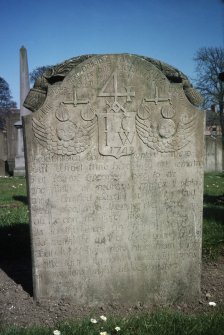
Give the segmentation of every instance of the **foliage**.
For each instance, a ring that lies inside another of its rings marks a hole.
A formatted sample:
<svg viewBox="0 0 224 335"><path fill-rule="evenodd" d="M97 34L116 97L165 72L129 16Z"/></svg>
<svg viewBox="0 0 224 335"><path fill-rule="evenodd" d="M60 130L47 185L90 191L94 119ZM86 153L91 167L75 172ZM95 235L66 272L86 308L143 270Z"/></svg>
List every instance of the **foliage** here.
<svg viewBox="0 0 224 335"><path fill-rule="evenodd" d="M196 70L197 78L195 82L196 88L200 91L204 98L204 103L203 107L207 109L215 105L218 105L218 110L223 137L224 135L224 83L221 79L220 74L224 72L224 48L212 47L208 48L204 47L198 50L194 59L196 66Z"/></svg>
<svg viewBox="0 0 224 335"><path fill-rule="evenodd" d="M13 101L12 98L9 87L8 83L1 77L0 78L0 108L5 109L12 108L16 108L16 102Z"/></svg>
<svg viewBox="0 0 224 335"><path fill-rule="evenodd" d="M42 76L43 75L45 71L49 70L52 66L46 65L48 66L43 66L35 68L30 74L30 79L31 83L34 83L38 77Z"/></svg>
<svg viewBox="0 0 224 335"><path fill-rule="evenodd" d="M214 104L223 104L224 94L224 86L221 80L219 80L219 74L224 72L224 48L216 48L214 47L208 48L205 47L198 50L194 59L196 63L196 70L197 76L196 85L204 97L205 99L205 107L210 108Z"/></svg>

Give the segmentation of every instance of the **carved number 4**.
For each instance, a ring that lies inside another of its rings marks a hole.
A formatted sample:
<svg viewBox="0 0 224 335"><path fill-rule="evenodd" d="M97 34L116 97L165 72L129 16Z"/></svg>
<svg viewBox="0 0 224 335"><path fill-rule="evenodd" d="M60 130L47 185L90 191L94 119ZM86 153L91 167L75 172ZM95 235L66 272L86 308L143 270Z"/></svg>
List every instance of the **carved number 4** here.
<svg viewBox="0 0 224 335"><path fill-rule="evenodd" d="M127 101L131 101L131 97L133 97L135 96L135 92L131 92L130 89L130 87L125 88L127 92L125 93L119 93L118 90L117 73L116 71L112 73L108 80L103 87L99 94L100 97L114 97L115 99L115 101L117 101L117 97L127 97ZM113 84L113 91L111 92L107 92L107 86L108 86L111 81Z"/></svg>

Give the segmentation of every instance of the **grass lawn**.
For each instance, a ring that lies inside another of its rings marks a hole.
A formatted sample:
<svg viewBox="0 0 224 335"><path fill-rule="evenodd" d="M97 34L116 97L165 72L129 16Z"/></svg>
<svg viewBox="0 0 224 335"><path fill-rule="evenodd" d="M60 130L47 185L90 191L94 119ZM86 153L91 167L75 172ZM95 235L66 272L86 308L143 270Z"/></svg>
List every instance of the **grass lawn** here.
<svg viewBox="0 0 224 335"><path fill-rule="evenodd" d="M208 174L205 174L204 185L204 198L203 233L203 255L209 259L214 259L220 255L220 254L224 254L224 174L212 173Z"/></svg>
<svg viewBox="0 0 224 335"><path fill-rule="evenodd" d="M149 314L145 314L127 318L109 318L105 322L99 319L96 324L91 323L90 320L84 320L73 322L65 322L52 328L22 328L6 327L0 324L0 335L48 335L53 334L53 330L60 330L61 335L96 335L102 333L102 335L112 334L135 335L163 335L177 335L181 334L186 335L224 335L224 310L217 308L206 314L192 315L187 315L180 312L163 311L159 311ZM0 254L4 254L7 250L7 256L14 257L14 253L26 256L29 252L29 236L28 213L25 178L0 178ZM204 189L204 214L203 237L203 261L211 261L224 254L224 174L213 173L215 174L205 174ZM115 327L120 327L120 330L115 330Z"/></svg>
<svg viewBox="0 0 224 335"><path fill-rule="evenodd" d="M19 224L28 224L28 207L26 189L26 185L25 178L20 177L16 178L8 177L10 178L2 178L1 176L0 181L0 226L2 227L13 226Z"/></svg>
<svg viewBox="0 0 224 335"><path fill-rule="evenodd" d="M109 318L106 322L98 320L98 324L93 324L88 320L83 320L79 322L64 322L54 327L54 329L48 328L33 327L28 329L8 328L0 329L0 335L53 335L55 330L59 331L58 335L116 335L114 334L123 335L224 335L224 316L218 313L214 313L210 315L190 316L183 315L180 313L172 313L168 311L159 311L154 313L128 318L123 318L117 319ZM115 330L118 326L120 330Z"/></svg>

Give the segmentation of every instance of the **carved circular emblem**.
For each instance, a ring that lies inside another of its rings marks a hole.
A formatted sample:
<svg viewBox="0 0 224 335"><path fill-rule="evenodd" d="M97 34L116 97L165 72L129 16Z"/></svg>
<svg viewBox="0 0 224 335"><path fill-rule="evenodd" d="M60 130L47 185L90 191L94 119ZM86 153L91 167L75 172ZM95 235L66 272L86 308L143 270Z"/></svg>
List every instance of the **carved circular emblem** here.
<svg viewBox="0 0 224 335"><path fill-rule="evenodd" d="M56 118L60 121L64 122L68 120L69 120L69 113L67 109L66 108L62 102L60 105L60 107L55 113Z"/></svg>
<svg viewBox="0 0 224 335"><path fill-rule="evenodd" d="M176 131L176 126L174 122L172 120L168 119L164 119L159 123L158 130L161 137L168 138L174 135Z"/></svg>
<svg viewBox="0 0 224 335"><path fill-rule="evenodd" d="M57 125L56 131L57 135L60 140L68 141L72 140L75 136L78 130L77 131L77 126L72 122L70 121L66 121L68 122L64 122Z"/></svg>
<svg viewBox="0 0 224 335"><path fill-rule="evenodd" d="M161 113L164 118L169 119L173 118L175 114L175 109L174 111L173 107L169 106L163 106L161 110Z"/></svg>
<svg viewBox="0 0 224 335"><path fill-rule="evenodd" d="M95 112L93 108L88 104L87 108L82 110L80 114L81 114L82 119L85 121L91 121L93 120L95 116Z"/></svg>

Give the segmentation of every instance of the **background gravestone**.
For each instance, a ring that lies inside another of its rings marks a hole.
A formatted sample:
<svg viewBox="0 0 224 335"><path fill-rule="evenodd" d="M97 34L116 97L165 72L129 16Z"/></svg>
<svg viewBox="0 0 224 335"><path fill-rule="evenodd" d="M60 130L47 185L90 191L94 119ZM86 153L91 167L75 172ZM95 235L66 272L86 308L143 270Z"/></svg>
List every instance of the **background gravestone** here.
<svg viewBox="0 0 224 335"><path fill-rule="evenodd" d="M1 126L1 119L0 121L0 176L5 176L6 174L5 167L5 163L7 159L7 147L6 136L6 132L4 128L2 127Z"/></svg>
<svg viewBox="0 0 224 335"><path fill-rule="evenodd" d="M22 117L26 115L30 114L30 112L23 104L26 97L28 93L30 88L29 79L28 62L27 57L27 53L26 48L22 46L20 49L20 120L16 122L15 123L14 125L17 131L17 134L15 164L14 173L13 171L14 176L25 176L25 166L24 147L23 138L22 121Z"/></svg>
<svg viewBox="0 0 224 335"><path fill-rule="evenodd" d="M5 168L5 161L1 159L0 160L0 177L3 176L5 176L6 173Z"/></svg>
<svg viewBox="0 0 224 335"><path fill-rule="evenodd" d="M14 126L15 122L19 121L20 117L20 112L18 109L12 108L14 109L10 109L10 113L8 113L6 120L7 141L7 160L8 164L9 172L12 175L15 168L15 162L17 143L17 130Z"/></svg>
<svg viewBox="0 0 224 335"><path fill-rule="evenodd" d="M123 54L92 56L74 59L52 70L40 79L41 84L37 94L32 89L25 102L35 113L24 118L27 173L29 188L33 265L34 291L36 299L50 298L55 299L66 298L74 300L78 304L156 302L169 302L195 299L200 293L201 241L203 178L203 141L204 113L192 105L200 98L183 75L165 64L138 56Z"/></svg>
<svg viewBox="0 0 224 335"><path fill-rule="evenodd" d="M3 168L4 169L6 174L8 175L8 174L12 175L15 166L16 146L16 128L14 127L14 123L19 120L20 116L19 114L19 110L15 108L3 109L0 108L0 159L4 161Z"/></svg>

